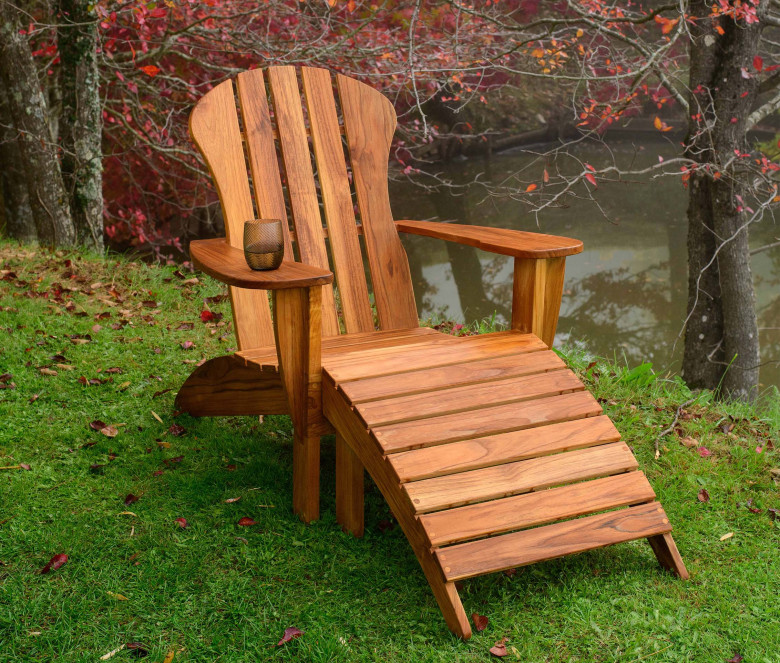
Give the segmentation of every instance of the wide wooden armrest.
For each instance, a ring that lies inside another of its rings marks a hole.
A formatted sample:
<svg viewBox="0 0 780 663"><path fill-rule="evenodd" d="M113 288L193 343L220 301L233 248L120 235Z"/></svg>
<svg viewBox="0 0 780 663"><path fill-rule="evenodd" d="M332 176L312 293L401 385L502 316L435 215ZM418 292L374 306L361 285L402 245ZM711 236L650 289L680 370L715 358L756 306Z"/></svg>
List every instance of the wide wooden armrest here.
<svg viewBox="0 0 780 663"><path fill-rule="evenodd" d="M190 243L190 254L195 267L218 280L233 286L250 289L274 290L306 287L327 284L333 282L333 274L329 270L296 262L284 260L279 268L274 270L258 271L250 269L246 262L243 250L232 247L222 238L203 240L195 240Z"/></svg>
<svg viewBox="0 0 780 663"><path fill-rule="evenodd" d="M396 228L400 232L436 238L476 247L489 252L513 256L517 258L539 259L565 257L583 252L583 241L563 237L523 231L438 222L407 220L396 221Z"/></svg>

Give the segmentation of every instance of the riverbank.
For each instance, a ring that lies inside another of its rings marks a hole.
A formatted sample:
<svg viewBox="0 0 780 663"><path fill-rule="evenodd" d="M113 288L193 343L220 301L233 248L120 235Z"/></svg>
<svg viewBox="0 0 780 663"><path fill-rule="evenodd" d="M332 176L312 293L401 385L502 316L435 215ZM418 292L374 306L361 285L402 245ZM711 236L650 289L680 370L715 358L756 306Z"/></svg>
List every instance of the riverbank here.
<svg viewBox="0 0 780 663"><path fill-rule="evenodd" d="M779 478L780 400L770 395L757 407L714 402L710 394L692 395L679 380L589 357L583 350L563 350L634 450L675 527L675 537L692 576L686 583L661 572L647 544L636 542L466 582L461 593L467 610L488 616L488 628L464 644L450 637L409 547L376 488L367 488L366 536L358 541L340 532L335 519L332 439L323 444L323 520L306 527L291 514L291 428L287 417L196 419L173 412L175 391L197 362L234 348L229 306L220 283L178 266L151 266L116 256L102 258L75 252L50 252L0 241L0 518L0 661L93 661L129 643L141 643L152 661L228 661L283 660L328 661L437 661L486 660L495 641L507 637L508 660L545 661L722 661L739 654L746 661L777 661L772 643L780 642ZM69 556L65 565L44 575L37 572L58 553ZM276 647L288 627L302 629L303 636ZM109 660L136 660L127 646ZM253 526L239 526L240 518L252 518Z"/></svg>

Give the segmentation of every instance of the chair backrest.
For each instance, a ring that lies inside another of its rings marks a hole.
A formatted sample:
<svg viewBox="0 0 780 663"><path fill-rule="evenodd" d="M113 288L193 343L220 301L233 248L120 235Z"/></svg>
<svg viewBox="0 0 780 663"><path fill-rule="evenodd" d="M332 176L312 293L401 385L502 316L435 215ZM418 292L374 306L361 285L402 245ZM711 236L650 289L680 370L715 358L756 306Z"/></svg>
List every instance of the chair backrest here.
<svg viewBox="0 0 780 663"><path fill-rule="evenodd" d="M356 198L380 329L410 328L419 326L408 263L392 218L387 185L388 156L397 118L392 105L382 94L361 82L336 74L335 83L329 71L317 68L281 66L243 72L236 77L238 100L231 79L219 84L200 99L190 116L190 132L210 170L220 198L229 244L242 248L243 222L255 217L283 219L286 259L293 257L293 238L300 262L333 269L345 331L350 334L375 330L353 201L353 190ZM267 293L230 287L237 340L241 349L274 344ZM332 336L341 333L333 289L329 284L323 288L323 336ZM292 216L294 239L288 231L288 209ZM334 263L329 264L326 235ZM324 213L327 232L323 226L321 209Z"/></svg>

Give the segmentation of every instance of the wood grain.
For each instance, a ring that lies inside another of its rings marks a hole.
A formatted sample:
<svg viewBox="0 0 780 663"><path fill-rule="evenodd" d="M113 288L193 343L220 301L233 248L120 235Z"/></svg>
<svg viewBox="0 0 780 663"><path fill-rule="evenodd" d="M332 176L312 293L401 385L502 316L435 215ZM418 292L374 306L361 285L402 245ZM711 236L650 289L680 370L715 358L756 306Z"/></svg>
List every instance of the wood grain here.
<svg viewBox="0 0 780 663"><path fill-rule="evenodd" d="M565 258L554 258L542 260L532 260L515 258L514 269L512 311L511 327L516 330L537 335L548 347L552 347L556 331L561 303L564 282Z"/></svg>
<svg viewBox="0 0 780 663"><path fill-rule="evenodd" d="M284 260L278 269L259 271L249 269L242 250L231 246L220 238L205 240L195 240L190 243L190 255L196 268L222 282L244 289L253 289L272 290L308 287L331 283L333 279L332 273L322 268Z"/></svg>
<svg viewBox="0 0 780 663"><path fill-rule="evenodd" d="M293 509L306 523L319 518L319 505L320 437L322 429L321 392L322 381L321 360L321 321L322 309L321 286L273 291L274 301L274 329L281 376L287 398L294 429L293 454Z"/></svg>
<svg viewBox="0 0 780 663"><path fill-rule="evenodd" d="M263 70L255 69L240 73L236 79L247 149L252 176L252 185L258 218L281 220L284 238L284 252L288 260L293 262L294 258L275 142L274 129L271 122Z"/></svg>
<svg viewBox="0 0 780 663"><path fill-rule="evenodd" d="M636 469L639 465L624 442L609 444L444 476L402 484L416 513L424 513L546 488L558 484L614 474Z"/></svg>
<svg viewBox="0 0 780 663"><path fill-rule="evenodd" d="M530 259L563 257L580 253L583 249L582 241L563 237L505 229L439 222L404 220L396 221L396 226L400 232L436 238L476 247L489 252Z"/></svg>
<svg viewBox="0 0 780 663"><path fill-rule="evenodd" d="M531 374L563 368L565 364L555 353L542 351L505 355L433 368L417 370L404 373L343 383L339 385L352 404L359 403L397 396L421 393L444 386L455 386L480 383L492 380Z"/></svg>
<svg viewBox="0 0 780 663"><path fill-rule="evenodd" d="M471 635L470 625L454 584L445 580L441 569L428 544L428 538L419 521L410 510L405 496L398 490L398 486L376 445L343 398L332 385L325 383L323 387L323 413L345 439L375 482L408 540L430 586L449 629L459 638L468 639Z"/></svg>
<svg viewBox="0 0 780 663"><path fill-rule="evenodd" d="M255 218L249 186L244 153L239 127L232 82L228 80L216 86L200 99L190 115L190 134L206 161L219 195L226 230L227 240L233 247L243 247L243 222ZM272 326L267 294L263 292L243 290L232 286L229 291L238 345L242 349L273 344Z"/></svg>
<svg viewBox="0 0 780 663"><path fill-rule="evenodd" d="M652 548L661 566L681 578L687 580L690 576L675 543L671 533L666 533L648 537L648 541Z"/></svg>
<svg viewBox="0 0 780 663"><path fill-rule="evenodd" d="M390 207L387 183L389 150L396 123L395 111L390 101L371 87L339 74L336 78L352 168L354 185L358 203L377 310L381 329L410 328L419 324L407 258L394 224Z"/></svg>
<svg viewBox="0 0 780 663"><path fill-rule="evenodd" d="M300 261L306 264L325 269L330 269L322 228L322 223L312 167L311 156L305 129L301 96L294 67L288 66L269 67L267 72L279 135L279 140L296 236ZM325 286L322 291L323 307L322 327L324 336L334 336L340 333L332 286Z"/></svg>
<svg viewBox="0 0 780 663"><path fill-rule="evenodd" d="M650 503L554 524L483 540L464 543L436 550L436 555L448 580L452 581L530 564L563 556L600 548L605 546L669 532L671 527L659 503Z"/></svg>
<svg viewBox="0 0 780 663"><path fill-rule="evenodd" d="M471 412L486 406L493 406L509 403L517 403L520 408L522 402L572 391L584 391L584 386L574 373L565 369L533 375L516 377L477 384L441 389L431 389L425 393L404 396L358 404L356 410L368 427L379 426L460 412L467 418Z"/></svg>
<svg viewBox="0 0 780 663"><path fill-rule="evenodd" d="M324 69L302 67L301 71L304 91L311 128L312 144L316 162L324 211L345 328L348 333L372 331L374 326L352 200L333 93L333 84L330 72Z"/></svg>
<svg viewBox="0 0 780 663"><path fill-rule="evenodd" d="M335 441L336 459L336 517L343 530L352 534L357 537L361 537L364 532L364 469L358 457L341 434L337 432Z"/></svg>
<svg viewBox="0 0 780 663"><path fill-rule="evenodd" d="M373 434L386 453L393 453L460 440L524 429L557 422L568 421L601 414L602 408L589 392L576 392L532 401L521 405L509 404L484 408L465 417L459 414L446 415L419 421L406 422L372 429Z"/></svg>
<svg viewBox="0 0 780 663"><path fill-rule="evenodd" d="M545 345L536 336L521 334L488 334L468 340L452 337L452 341L439 346L404 350L368 350L352 357L348 354L332 358L327 365L327 370L331 377L339 383L357 379L396 374L421 369L458 364L462 362L518 353L546 349Z"/></svg>
<svg viewBox="0 0 780 663"><path fill-rule="evenodd" d="M500 534L513 530L523 529L592 513L651 501L655 499L655 493L642 472L635 471L565 486L423 515L420 520L429 537L431 545L437 547L462 541Z"/></svg>
<svg viewBox="0 0 780 663"><path fill-rule="evenodd" d="M502 464L531 458L619 441L621 436L607 416L594 416L535 428L527 429L428 447L389 455L387 459L395 471L399 481L406 482Z"/></svg>
<svg viewBox="0 0 780 663"><path fill-rule="evenodd" d="M232 416L278 414L287 414L289 410L282 386L280 374L274 367L263 369L252 364L248 364L236 354L210 359L193 371L179 390L174 405L175 409L197 416Z"/></svg>

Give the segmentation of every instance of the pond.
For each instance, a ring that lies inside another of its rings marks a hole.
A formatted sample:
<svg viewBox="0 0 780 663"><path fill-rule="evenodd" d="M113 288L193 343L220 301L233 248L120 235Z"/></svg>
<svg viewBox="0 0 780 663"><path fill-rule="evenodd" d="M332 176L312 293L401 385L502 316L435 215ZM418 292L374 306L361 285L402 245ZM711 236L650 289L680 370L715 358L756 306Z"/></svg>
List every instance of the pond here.
<svg viewBox="0 0 780 663"><path fill-rule="evenodd" d="M466 224L520 229L583 239L586 251L567 260L566 279L556 342L581 345L594 354L618 359L631 365L650 360L658 372L679 371L683 344L681 333L686 311L687 287L686 216L687 196L679 177L600 183L596 198L603 212L590 201L574 198L569 207L546 210L537 218L519 201L485 197L485 188L470 185L463 195L428 191L408 181L391 183L391 199L396 219L441 219ZM404 236L421 317L445 317L466 323L492 316L506 323L511 307L512 259L428 238ZM762 350L761 385L780 385L780 247L755 254L753 262ZM620 164L640 168L677 154L673 141L654 140L644 135L612 141L607 146L597 143L577 146L577 157L596 166L613 157ZM523 150L493 156L491 160L473 159L438 168L442 176L456 182L470 182L479 173L484 181L498 182L529 164L533 157ZM780 237L780 227L770 217L751 227L751 247L765 246Z"/></svg>

